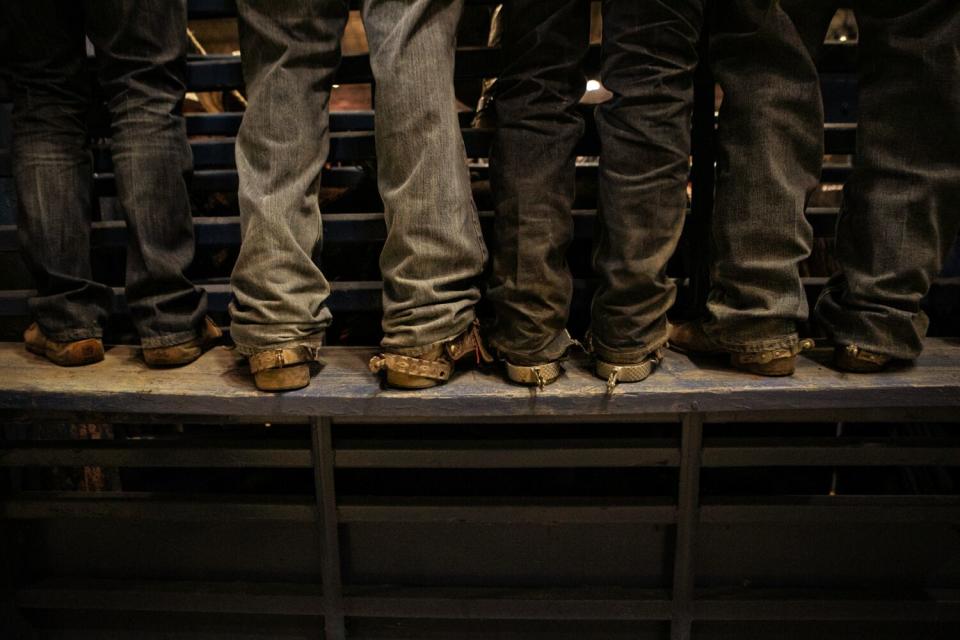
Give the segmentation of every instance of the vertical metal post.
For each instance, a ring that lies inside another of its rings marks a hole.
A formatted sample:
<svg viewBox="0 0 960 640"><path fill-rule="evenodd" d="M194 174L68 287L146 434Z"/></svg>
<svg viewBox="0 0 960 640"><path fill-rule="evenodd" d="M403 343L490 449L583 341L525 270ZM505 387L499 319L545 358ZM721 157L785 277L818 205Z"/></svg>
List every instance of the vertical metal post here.
<svg viewBox="0 0 960 640"><path fill-rule="evenodd" d="M345 640L346 634L342 597L342 589L336 496L334 481L334 454L332 442L332 421L328 418L311 418L312 442L312 459L314 474L318 529L321 537L320 552L324 609L325 640Z"/></svg>
<svg viewBox="0 0 960 640"><path fill-rule="evenodd" d="M699 520L699 488L702 453L703 415L698 413L684 414L682 421L681 461L679 473L678 500L672 603L671 640L689 640L691 635L695 577L695 553L696 537Z"/></svg>
<svg viewBox="0 0 960 640"><path fill-rule="evenodd" d="M29 624L22 616L16 605L15 597L20 569L18 560L21 556L17 547L19 541L16 532L17 523L11 520L2 520L0 524L0 638L25 638L32 637L33 633ZM21 471L18 467L3 474L7 477L0 480L0 495L8 496L21 491ZM15 434L13 425L5 425L0 432L0 441L24 439L22 434Z"/></svg>

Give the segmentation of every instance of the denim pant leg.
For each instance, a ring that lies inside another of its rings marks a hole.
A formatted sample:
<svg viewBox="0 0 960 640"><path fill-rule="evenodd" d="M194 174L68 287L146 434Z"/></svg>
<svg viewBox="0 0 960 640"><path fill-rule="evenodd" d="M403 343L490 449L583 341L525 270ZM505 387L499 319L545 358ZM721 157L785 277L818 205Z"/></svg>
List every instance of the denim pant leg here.
<svg viewBox="0 0 960 640"><path fill-rule="evenodd" d="M329 150L329 100L335 72L340 60L340 41L348 14L347 0L242 0L237 3L240 19L240 38L244 72L249 102L237 140L236 157L240 181L239 194L242 235L241 249L231 279L235 297L230 307L232 336L241 354L249 355L278 345L317 342L332 319L326 302L331 290L318 265L322 239L321 217L318 199L322 168Z"/></svg>
<svg viewBox="0 0 960 640"><path fill-rule="evenodd" d="M604 4L602 82L614 97L597 108L597 123L601 141L599 196L600 233L594 252L594 269L601 280L593 302L591 330L594 350L600 359L616 364L634 363L665 344L667 336L666 313L675 299L675 286L666 276L667 263L678 244L687 204L686 187L689 172L690 130L693 96L693 73L698 61L697 45L704 19L704 0L678 0L674 2L608 2Z"/></svg>
<svg viewBox="0 0 960 640"><path fill-rule="evenodd" d="M454 96L453 73L457 26L463 7L463 0L410 0L405 2L366 0L363 4L363 16L376 88L375 122L379 188L385 208L387 236L379 262L384 281L383 348L390 349L422 347L453 337L465 331L474 320L474 306L479 299L479 280L487 256L472 195Z"/></svg>
<svg viewBox="0 0 960 640"><path fill-rule="evenodd" d="M125 291L130 312L144 347L160 347L182 343L199 336L206 311L206 292L195 286L185 274L194 257L194 234L187 179L192 171L192 157L186 137L185 122L180 111L185 91L186 61L186 0L86 0L87 32L96 50L99 75L112 123L111 146L118 198L127 220L128 237Z"/></svg>
<svg viewBox="0 0 960 640"><path fill-rule="evenodd" d="M12 121L12 161L19 206L17 211L18 235L22 254L35 282L38 294L29 300L30 313L48 337L58 341L71 341L100 336L113 297L110 288L91 280L90 235L92 161L88 143L87 126L91 95L85 70L84 13L82 5L51 0L38 0L30 2L4 2L0 13L9 28L9 67L14 107Z"/></svg>
<svg viewBox="0 0 960 640"><path fill-rule="evenodd" d="M711 278L712 288L707 304L709 317L703 328L717 343L732 351L743 353L797 347L797 323L807 320L808 304L798 267L810 254L814 233L805 215L806 204L818 185L823 158L823 110L817 68L788 12L790 2L776 4L757 30L738 33L724 30L723 22L711 36L711 65L723 93L718 134L715 204L712 221L713 255ZM802 1L804 17L821 41L835 9L835 0Z"/></svg>
<svg viewBox="0 0 960 640"><path fill-rule="evenodd" d="M860 30L859 85L859 126L854 171L844 190L844 203L837 229L837 255L841 272L832 278L817 304L817 312L829 334L837 345L856 345L870 352L908 360L919 356L928 321L920 306L956 237L960 221L960 8L954 0L929 0L907 3L886 1L858 2L855 9Z"/></svg>
<svg viewBox="0 0 960 640"><path fill-rule="evenodd" d="M586 78L581 65L589 47L590 4L581 0L551 2L516 0L504 8L502 40L504 67L496 85L497 128L490 157L491 183L496 211L495 227L496 237L492 274L487 294L494 307L496 319L490 335L491 344L511 363L523 365L553 361L561 358L572 344L565 330L574 286L565 255L573 236L572 208L575 195L575 148L585 129L577 105L584 92Z"/></svg>

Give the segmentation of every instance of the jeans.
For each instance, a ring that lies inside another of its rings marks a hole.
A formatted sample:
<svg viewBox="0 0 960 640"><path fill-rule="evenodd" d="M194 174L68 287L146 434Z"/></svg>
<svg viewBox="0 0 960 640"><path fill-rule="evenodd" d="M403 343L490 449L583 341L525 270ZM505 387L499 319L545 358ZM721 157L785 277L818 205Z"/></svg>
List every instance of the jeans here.
<svg viewBox="0 0 960 640"><path fill-rule="evenodd" d="M249 103L236 143L243 244L233 273L232 334L240 352L247 355L273 347L318 341L332 318L326 304L331 289L319 266L322 230L317 191L329 147L329 99L335 72L340 60L340 41L348 15L347 0L239 0L241 46ZM472 195L455 105L453 72L456 30L464 0L412 0L404 3L365 0L362 12L376 87L375 122L379 188L385 208L387 236L380 260L383 282L383 348L418 351L462 333L472 324L486 252Z"/></svg>
<svg viewBox="0 0 960 640"><path fill-rule="evenodd" d="M171 346L198 337L206 311L206 295L184 275L194 256L193 226L186 180L192 170L192 158L179 108L185 92L186 1L154 0L88 0L84 2L32 0L5 2L3 12L10 24L11 83L14 102L12 155L19 203L18 228L21 250L35 280L38 294L29 301L30 312L46 335L57 342L99 337L112 302L111 288L91 280L90 243L92 164L87 125L92 99L88 80L85 35L96 49L97 73L111 119L111 147L117 193L127 223L126 294L131 315L144 347Z"/></svg>
<svg viewBox="0 0 960 640"><path fill-rule="evenodd" d="M808 0L786 0L775 5L757 31L735 31L720 23L711 35L711 66L723 94L717 137L715 204L712 221L713 259L711 266L711 290L707 305L709 319L704 325L705 332L727 350L746 353L778 349L796 349L799 341L796 324L808 318L807 299L800 275L800 263L810 255L814 232L805 215L806 204L818 186L824 153L823 136L823 112L818 72L801 36L785 9L802 4L808 15L815 15ZM812 21L820 42L836 8Z"/></svg>
<svg viewBox="0 0 960 640"><path fill-rule="evenodd" d="M675 299L675 285L666 277L666 265L677 244L686 211L694 69L698 61L697 46L704 18L703 0L679 0L675 2L607 0L603 6L602 83L614 96L595 110L601 145L598 206L598 233L592 262L599 281L590 316L593 349L600 359L615 364L635 363L662 346L667 338L666 312ZM565 330L573 287L565 255L573 234L571 211L574 197L576 145L585 128L577 106L587 82L581 67L589 46L590 3L580 0L516 0L506 5L503 21L503 71L497 83L496 104L498 126L491 155L491 178L496 210L496 248L488 293L497 315L489 338L502 357L517 365L530 365L560 359L571 346Z"/></svg>
<svg viewBox="0 0 960 640"><path fill-rule="evenodd" d="M920 353L928 322L920 306L960 228L960 88L960 8L953 0L863 1L853 3L859 28L859 108L857 145L853 172L846 185L837 229L836 254L841 270L831 278L817 304L816 314L831 339L838 345L855 345L870 352L910 360ZM793 341L794 322L805 317L796 263L807 256L810 233L801 207L819 174L822 151L822 114L819 91L813 89L812 65L838 2L789 0L781 3L797 27L791 27L781 16L767 26L781 37L761 33L738 58L717 59L718 73L732 79L732 100L721 111L721 133L725 122L735 123L721 142L721 176L724 157L732 158L728 177L719 181L714 233L722 240L717 245L716 289L711 297L708 333L740 351L756 350ZM781 69L762 92L756 89L750 60L767 60ZM733 166L736 158L751 158L766 168L750 170ZM747 139L739 148L732 140Z"/></svg>

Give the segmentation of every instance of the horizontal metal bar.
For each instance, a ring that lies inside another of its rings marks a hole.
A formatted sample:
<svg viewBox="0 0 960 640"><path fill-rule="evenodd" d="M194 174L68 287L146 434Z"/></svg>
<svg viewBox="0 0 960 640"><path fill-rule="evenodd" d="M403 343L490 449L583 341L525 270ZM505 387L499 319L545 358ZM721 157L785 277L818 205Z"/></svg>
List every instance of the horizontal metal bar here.
<svg viewBox="0 0 960 640"><path fill-rule="evenodd" d="M255 428L262 428L266 425L276 425L309 424L309 416L249 416L222 414L218 415L184 413L180 414L160 413L142 413L83 411L60 411L53 409L0 409L0 422L23 424L46 422L71 422L141 424L187 424L246 425Z"/></svg>
<svg viewBox="0 0 960 640"><path fill-rule="evenodd" d="M243 112L222 112L218 113L191 113L185 114L186 127L188 136L236 136L243 118ZM374 131L374 110L355 110L353 111L332 111L329 115L329 128L332 133L355 131ZM468 118L463 118L462 125L469 126ZM469 116L471 112L464 112Z"/></svg>
<svg viewBox="0 0 960 640"><path fill-rule="evenodd" d="M515 619L594 620L670 620L670 595L665 590L641 589L554 588L546 589L499 588L448 588L354 587L345 588L344 599L345 612L348 616L371 617L449 619Z"/></svg>
<svg viewBox="0 0 960 640"><path fill-rule="evenodd" d="M345 588L343 603L346 614L350 616L451 619L669 620L669 597L666 591L650 589L572 588L475 588L368 586L354 586ZM281 615L323 615L320 586L290 583L212 583L106 580L53 580L20 588L15 594L16 606L26 609L109 611L141 611Z"/></svg>
<svg viewBox="0 0 960 640"><path fill-rule="evenodd" d="M179 495L167 494L86 494L71 492L28 492L0 501L0 519L26 520L65 518L102 518L199 522L210 521L258 520L312 522L316 516L311 499L283 497ZM612 502L598 498L584 499L544 499L536 501L512 498L464 498L442 502L434 499L397 497L380 502L340 499L337 519L342 523L368 522L513 523L551 524L570 523L642 523L669 524L675 520L675 506L648 500L644 503Z"/></svg>
<svg viewBox="0 0 960 640"><path fill-rule="evenodd" d="M214 54L206 56L189 55L187 82L189 91L215 91L242 88L244 84L239 56ZM845 99L850 92L849 82L842 82L843 78L852 75L856 69L856 42L841 43L829 42L823 47L818 67L823 76L823 94L828 107ZM498 50L485 47L458 48L455 63L457 78L475 78L494 77L499 74L500 54ZM344 56L337 74L337 82L343 84L371 82L372 76L368 56L364 54ZM198 19L227 17L233 15L232 10L225 13L218 5L218 0L196 0L206 6L197 9L194 15ZM592 45L586 57L584 66L588 69L599 70L600 58L600 45ZM0 78L0 104L11 100L9 87ZM468 0L468 2L483 4L496 4L498 0ZM835 110L827 108L828 114L833 115Z"/></svg>
<svg viewBox="0 0 960 640"><path fill-rule="evenodd" d="M331 285L331 294L326 304L335 312L360 311L375 311L381 309L382 283L378 281L333 281ZM0 316L24 316L28 314L28 299L36 294L31 290L0 290ZM208 308L212 311L226 312L232 295L231 287L227 284L197 283L208 293ZM124 289L114 288L114 313L128 313Z"/></svg>
<svg viewBox="0 0 960 640"><path fill-rule="evenodd" d="M432 523L533 524L576 524L585 523L604 524L627 523L672 524L676 519L676 507L665 502L657 503L650 499L637 503L606 501L601 498L579 499L544 499L538 500L512 498L460 498L458 502L427 499L393 498L379 502L340 499L338 511L340 522L345 523L402 523Z"/></svg>
<svg viewBox="0 0 960 640"><path fill-rule="evenodd" d="M236 5L235 0L189 0L188 5L188 14L191 19L202 19L232 17L236 15ZM466 0L466 4L471 5L494 5L502 2L502 0ZM351 9L359 9L361 5L360 0L350 0L349 5Z"/></svg>
<svg viewBox="0 0 960 640"><path fill-rule="evenodd" d="M322 593L319 585L291 583L260 583L109 580L51 580L18 589L15 594L15 603L19 608L58 610L217 613L263 615L323 615Z"/></svg>
<svg viewBox="0 0 960 640"><path fill-rule="evenodd" d="M28 442L6 443L0 447L0 467L53 466L85 466L167 468L312 468L308 443L300 447L266 442L246 443L242 446L227 442L202 444L189 441L172 442L156 441L116 441L92 440L64 442Z"/></svg>
<svg viewBox="0 0 960 640"><path fill-rule="evenodd" d="M324 240L325 244L340 243L381 243L387 236L383 213L369 213L335 213L325 214L322 219ZM197 247L235 245L241 242L240 216L195 216L193 220ZM110 247L121 248L127 245L126 222L119 220L92 222L91 246L95 249ZM837 209L819 208L808 210L808 216L819 236L832 235L836 222ZM574 237L585 239L593 237L596 223L596 211L592 209L573 210ZM0 251L17 251L19 247L16 225L0 225ZM494 211L479 211L482 228L487 233L491 233L495 216Z"/></svg>
<svg viewBox="0 0 960 640"><path fill-rule="evenodd" d="M240 57L228 55L209 55L205 56L192 56L188 64L187 85L190 91L212 91L239 88L243 85ZM500 70L500 53L498 49L485 47L459 47L456 52L455 68L457 79L496 77ZM856 43L835 44L827 43L822 49L822 54L818 67L825 73L852 73L856 68ZM368 54L344 55L334 80L341 84L368 83L373 80ZM588 69L599 69L601 54L599 43L590 46L583 65Z"/></svg>
<svg viewBox="0 0 960 640"><path fill-rule="evenodd" d="M336 466L346 468L427 468L450 469L537 468L618 468L645 467L676 467L679 463L679 450L662 441L642 443L635 440L606 441L606 446L597 441L572 442L543 440L458 442L452 441L395 440L368 442L341 442L336 449Z"/></svg>
<svg viewBox="0 0 960 640"><path fill-rule="evenodd" d="M749 524L766 522L807 524L812 523L862 523L953 524L960 523L960 496L919 495L915 496L803 496L776 498L704 498L700 511L701 522L705 524Z"/></svg>
<svg viewBox="0 0 960 640"><path fill-rule="evenodd" d="M355 163L374 160L376 156L374 131L342 131L332 133L329 138L330 145L327 161L334 163ZM221 168L235 169L235 138L227 136L222 137L193 139L190 144L193 155L193 161L198 170ZM467 158L483 158L488 156L493 134L492 130L465 128L461 131ZM825 131L831 146L828 150L833 153L852 153L856 132L852 125L835 125ZM592 130L577 143L576 153L580 156L595 156L599 154L599 140ZM99 147L95 155L95 166L97 172L110 172L113 166L108 148ZM839 171L841 164L831 170Z"/></svg>
<svg viewBox="0 0 960 640"><path fill-rule="evenodd" d="M508 441L497 442L413 441L396 440L387 442L341 443L335 453L337 467L342 468L369 469L380 468L411 469L596 468L674 467L680 463L676 447L618 441L618 446L599 446L596 442ZM0 446L0 467L57 466L86 466L168 468L311 468L310 454L307 446L273 444L266 442L236 444L231 442L102 441L16 442ZM847 443L790 445L790 439L781 439L778 444L706 446L703 451L703 465L707 467L888 466L960 466L960 443L952 440L929 446L887 444L873 441Z"/></svg>
<svg viewBox="0 0 960 640"><path fill-rule="evenodd" d="M875 423L882 424L928 422L950 424L960 424L960 413L953 407L915 405L895 407L877 404L873 406L864 406L856 408L808 408L788 410L741 410L733 409L729 411L705 413L705 422L717 424L742 423L795 423L799 421L806 423L834 423L840 421L856 423Z"/></svg>
<svg viewBox="0 0 960 640"><path fill-rule="evenodd" d="M199 169L192 174L190 184L194 191L217 192L236 192L239 184L236 169L232 168L225 169ZM342 166L338 167L325 167L322 172L322 187L339 188L348 188L358 185L367 177L368 173L363 167L355 166ZM108 172L99 172L94 175L95 194L100 197L116 196L115 182L113 174Z"/></svg>
<svg viewBox="0 0 960 640"><path fill-rule="evenodd" d="M806 466L960 466L960 439L920 439L916 442L896 440L831 441L824 439L803 443L790 438L779 438L772 442L764 439L725 442L715 445L709 442L704 446L702 464L709 467Z"/></svg>
<svg viewBox="0 0 960 640"><path fill-rule="evenodd" d="M852 161L830 161L823 164L821 175L821 184L844 184L849 177L853 169Z"/></svg>
<svg viewBox="0 0 960 640"><path fill-rule="evenodd" d="M328 244L335 243L351 243L382 242L386 236L386 227L383 213L372 212L368 213L328 213L322 217L324 243ZM219 246L240 244L241 239L240 216L194 216L193 221L197 246ZM92 222L91 246L95 248L112 247L116 248L127 247L126 222L119 220ZM577 210L573 212L575 232L578 237L592 237L596 210ZM0 251L18 251L19 247L16 224L0 225ZM485 231L493 230L494 211L480 211L479 215Z"/></svg>
<svg viewBox="0 0 960 640"><path fill-rule="evenodd" d="M187 114L185 118L188 136L216 136L231 137L236 136L242 121L243 112L225 112L223 113L203 113ZM827 122L824 127L826 153L831 154L854 154L857 128L856 122ZM374 130L374 112L370 110L356 110L354 111L332 111L329 116L329 131L334 134L345 132L368 132L372 134ZM482 153L467 153L472 157L486 157L488 148L481 147L484 143L489 144L492 130L475 129L471 125L474 113L470 112L460 112L459 116L467 137L471 135L478 136L474 142L476 148ZM593 105L580 105L579 113L587 123L588 131L593 125ZM580 155L591 155L581 151ZM595 140L591 144L595 147Z"/></svg>
<svg viewBox="0 0 960 640"><path fill-rule="evenodd" d="M357 617L499 620L669 620L671 604L667 590L652 589L584 587L539 589L510 587L405 587L385 586L346 586L343 601L346 615ZM19 588L14 595L15 606L25 609L107 611L177 612L299 616L322 616L322 595L318 585L288 583L144 581L134 580L50 580ZM703 621L956 621L960 620L960 591L930 589L905 593L896 591L816 589L797 590L752 588L729 590L700 590L692 606L693 619Z"/></svg>
<svg viewBox="0 0 960 640"><path fill-rule="evenodd" d="M591 423L640 425L649 424L678 423L681 415L675 412L667 413L652 413L628 415L606 414L597 414L591 415L573 411L568 414L554 414L550 416L508 415L499 416L469 415L458 416L458 423L483 424L505 424L540 425L547 429L554 425ZM341 416L334 418L334 425L379 425L386 424L398 426L405 425L445 424L450 422L450 416L426 415L367 415L361 416Z"/></svg>
<svg viewBox="0 0 960 640"><path fill-rule="evenodd" d="M693 604L693 614L696 619L706 621L764 621L789 620L830 621L955 621L960 620L960 590L924 590L913 593L889 592L875 590L847 591L824 589L791 590L785 589L758 589L748 588L731 590L706 590L698 592Z"/></svg>
<svg viewBox="0 0 960 640"><path fill-rule="evenodd" d="M191 56L187 66L187 86L189 91L217 91L243 88L244 83L240 56L219 55ZM495 76L499 73L500 59L499 49L485 47L459 47L456 52L455 65L457 78L471 78L476 79ZM342 56L334 81L341 84L365 84L374 81L368 54L363 53ZM591 49L586 62L595 66L599 60L599 47L595 45Z"/></svg>
<svg viewBox="0 0 960 640"><path fill-rule="evenodd" d="M189 522L255 520L313 522L316 516L312 497L294 498L283 496L258 497L212 496L157 494L110 493L87 494L72 492L28 492L0 501L0 519L27 520L67 518L90 518L158 520Z"/></svg>

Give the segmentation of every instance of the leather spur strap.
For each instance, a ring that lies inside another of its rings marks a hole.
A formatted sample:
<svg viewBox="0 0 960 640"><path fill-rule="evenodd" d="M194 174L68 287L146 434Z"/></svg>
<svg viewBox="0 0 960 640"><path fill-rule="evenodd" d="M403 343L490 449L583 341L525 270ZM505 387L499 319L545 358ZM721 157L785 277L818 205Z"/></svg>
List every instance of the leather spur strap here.
<svg viewBox="0 0 960 640"><path fill-rule="evenodd" d="M796 345L788 348L775 349L753 353L734 353L738 362L745 363L756 363L765 364L774 360L791 357L814 347L814 341L810 339L802 339Z"/></svg>
<svg viewBox="0 0 960 640"><path fill-rule="evenodd" d="M477 362L491 362L493 358L486 349L479 332L479 323L475 320L471 328L444 344L440 355L434 360L388 352L375 355L369 362L370 371L374 373L385 370L441 381L449 380L454 368L454 363L474 353Z"/></svg>
<svg viewBox="0 0 960 640"><path fill-rule="evenodd" d="M448 357L454 362L466 357L471 353L475 354L476 362L478 365L482 362L490 363L494 360L493 356L489 353L484 344L479 329L479 322L475 320L470 329L469 329L444 345L444 350Z"/></svg>
<svg viewBox="0 0 960 640"><path fill-rule="evenodd" d="M851 357L858 360L882 366L887 363L890 357L862 350L857 345L847 345L845 348L846 353Z"/></svg>
<svg viewBox="0 0 960 640"><path fill-rule="evenodd" d="M448 380L453 370L453 363L447 359L433 360L428 360L392 353L385 353L372 357L369 364L370 372L376 373L382 370L387 370L430 379L442 381Z"/></svg>
<svg viewBox="0 0 960 640"><path fill-rule="evenodd" d="M319 347L304 345L300 345L293 347L279 348L260 351L248 357L251 372L256 373L264 370L281 368L307 362L320 362L319 353Z"/></svg>

